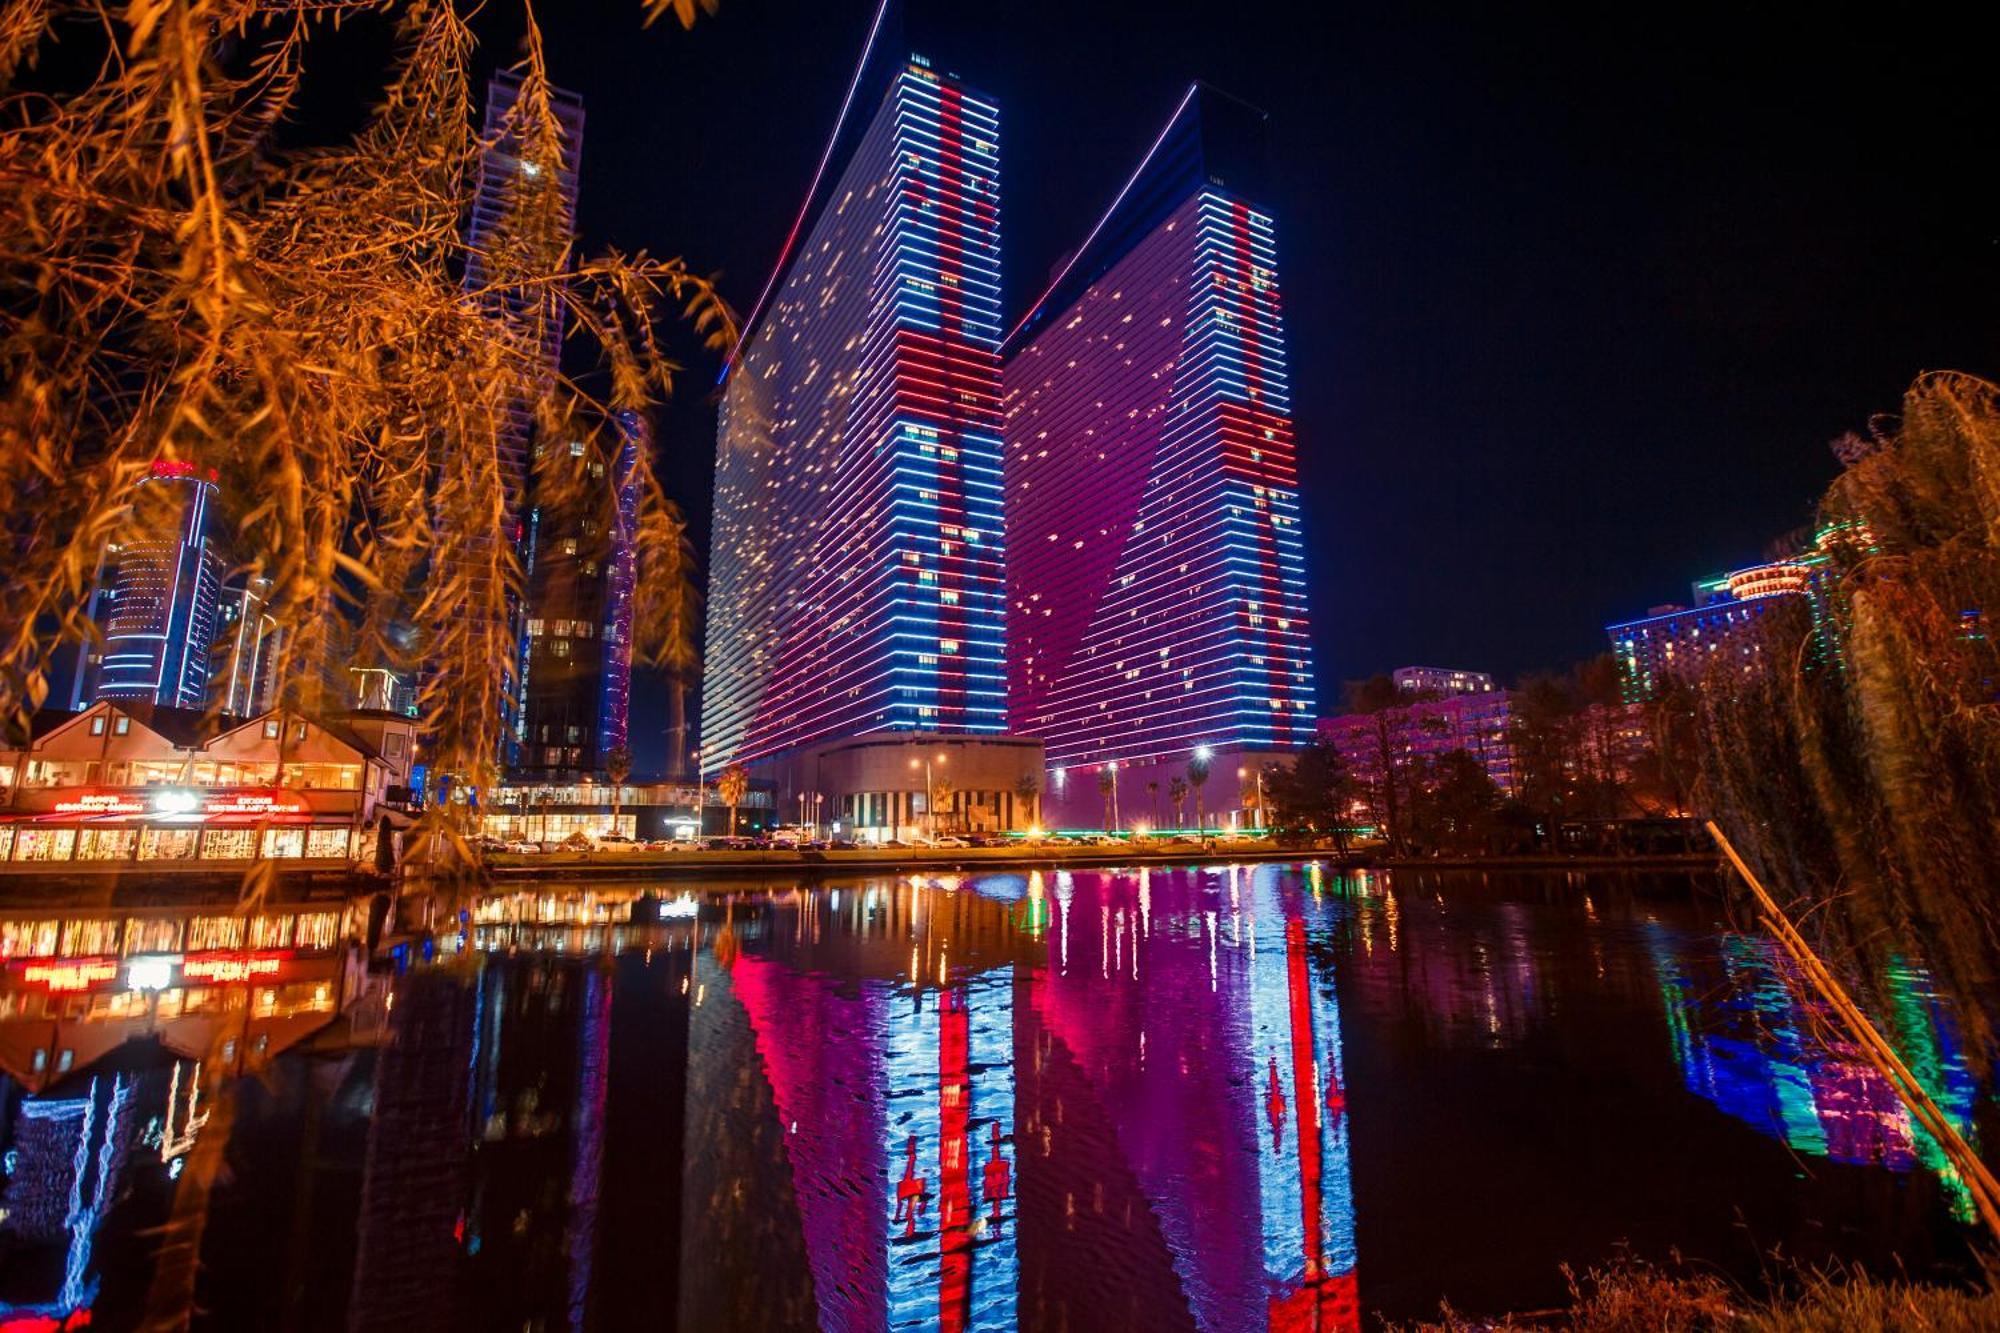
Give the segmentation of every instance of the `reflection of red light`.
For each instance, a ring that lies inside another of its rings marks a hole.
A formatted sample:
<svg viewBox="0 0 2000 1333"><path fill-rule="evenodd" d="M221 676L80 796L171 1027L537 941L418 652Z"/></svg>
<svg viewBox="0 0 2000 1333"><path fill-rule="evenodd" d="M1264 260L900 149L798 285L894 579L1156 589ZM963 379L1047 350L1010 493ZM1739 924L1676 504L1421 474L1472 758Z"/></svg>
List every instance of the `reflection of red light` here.
<svg viewBox="0 0 2000 1333"><path fill-rule="evenodd" d="M90 1307L81 1307L60 1318L50 1315L35 1314L12 1318L0 1318L0 1333L69 1333L91 1327L93 1320Z"/></svg>
<svg viewBox="0 0 2000 1333"><path fill-rule="evenodd" d="M251 954L220 953L188 956L182 964L182 978L188 981L239 982L277 974L283 963L291 956L288 952L276 951Z"/></svg>
<svg viewBox="0 0 2000 1333"><path fill-rule="evenodd" d="M41 985L53 992L75 992L115 980L118 974L117 961L107 958L84 958L32 963L22 966L21 975L24 982Z"/></svg>
<svg viewBox="0 0 2000 1333"><path fill-rule="evenodd" d="M156 478L191 478L197 475L196 465L190 461L160 459L153 462L150 475Z"/></svg>

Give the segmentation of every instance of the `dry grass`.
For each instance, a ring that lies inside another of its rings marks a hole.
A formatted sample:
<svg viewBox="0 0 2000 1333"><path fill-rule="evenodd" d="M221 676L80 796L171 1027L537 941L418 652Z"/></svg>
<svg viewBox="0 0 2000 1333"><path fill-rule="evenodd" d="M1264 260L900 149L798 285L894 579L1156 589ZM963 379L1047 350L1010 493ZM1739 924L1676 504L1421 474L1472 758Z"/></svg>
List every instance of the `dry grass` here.
<svg viewBox="0 0 2000 1333"><path fill-rule="evenodd" d="M2000 1295L1877 1280L1862 1273L1804 1275L1791 1295L1769 1300L1750 1299L1719 1278L1704 1274L1673 1275L1652 1265L1629 1261L1569 1277L1572 1299L1567 1309L1490 1319L1467 1318L1446 1308L1435 1321L1384 1326L1404 1333L1529 1333L1536 1330L1576 1333L1796 1333L1987 1333L2000 1328Z"/></svg>

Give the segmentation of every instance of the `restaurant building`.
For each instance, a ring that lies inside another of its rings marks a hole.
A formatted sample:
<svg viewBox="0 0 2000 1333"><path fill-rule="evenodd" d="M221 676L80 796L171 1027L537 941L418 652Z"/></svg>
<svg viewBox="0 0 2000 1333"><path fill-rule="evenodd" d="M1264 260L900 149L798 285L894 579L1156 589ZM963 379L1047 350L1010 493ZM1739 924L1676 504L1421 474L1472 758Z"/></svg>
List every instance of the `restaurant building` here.
<svg viewBox="0 0 2000 1333"><path fill-rule="evenodd" d="M327 721L280 709L246 720L213 717L202 712L102 701L78 713L43 715L25 749L0 753L0 864L18 867L38 863L240 863L266 858L342 864L371 857L381 809L405 801L415 748L415 721L389 712L355 712Z"/></svg>

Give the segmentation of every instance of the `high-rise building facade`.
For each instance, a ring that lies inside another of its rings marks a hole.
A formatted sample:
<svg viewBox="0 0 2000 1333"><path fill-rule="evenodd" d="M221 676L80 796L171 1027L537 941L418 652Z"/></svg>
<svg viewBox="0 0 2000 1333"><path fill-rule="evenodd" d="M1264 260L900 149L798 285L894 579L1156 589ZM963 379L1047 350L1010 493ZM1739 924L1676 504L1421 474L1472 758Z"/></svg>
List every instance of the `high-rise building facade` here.
<svg viewBox="0 0 2000 1333"><path fill-rule="evenodd" d="M522 780L565 780L601 771L612 752L627 747L636 567L634 542L642 467L648 455L646 422L639 414L627 412L619 420L621 442L610 506L586 505L580 514L537 509L532 518L539 548L529 585L528 653L524 660L524 717L513 773ZM587 497L604 493L603 463L576 457L576 464L591 471L582 488Z"/></svg>
<svg viewBox="0 0 2000 1333"><path fill-rule="evenodd" d="M573 240L584 117L579 96L553 86L547 90L556 130L554 143L538 142L538 130L521 104L524 83L518 72L502 69L488 83L478 177L467 229L463 289L486 316L502 324L536 358L534 391L506 406L499 429L498 452L504 505L499 539L513 544L532 584L541 539L532 502L531 448L563 447L567 441L536 441L534 395L551 389L559 369L563 329L560 309L545 286L521 278L537 277L564 263ZM518 647L503 692L510 757L518 760L527 732L527 685L532 647L526 607L510 603L507 630Z"/></svg>
<svg viewBox="0 0 2000 1333"><path fill-rule="evenodd" d="M104 577L110 593L100 621L104 642L93 698L149 702L166 707L201 709L207 705L211 650L217 631L223 562L210 537L211 512L218 493L215 471L186 461L159 461L137 485L130 536L107 553Z"/></svg>
<svg viewBox="0 0 2000 1333"><path fill-rule="evenodd" d="M1002 499L1000 469L998 121L995 105L915 56L895 69L846 163L787 253L728 370L719 430L702 723L703 767L768 761L815 744L884 731L947 736L989 735L1005 729Z"/></svg>
<svg viewBox="0 0 2000 1333"><path fill-rule="evenodd" d="M1199 755L1284 753L1311 741L1315 716L1295 455L1273 220L1256 202L1263 114L1199 84L1192 87L1112 207L1006 342L1006 491L1009 532L1009 712L1012 729L1046 742L1054 806L1081 786L1083 811L1099 805L1096 784L1076 782L1077 767L1126 775L1113 781L1154 781Z"/></svg>
<svg viewBox="0 0 2000 1333"><path fill-rule="evenodd" d="M212 704L224 715L247 718L268 711L277 704L277 671L285 636L269 610L271 580L264 576L246 574L231 579L221 593L217 647L218 671L212 683Z"/></svg>

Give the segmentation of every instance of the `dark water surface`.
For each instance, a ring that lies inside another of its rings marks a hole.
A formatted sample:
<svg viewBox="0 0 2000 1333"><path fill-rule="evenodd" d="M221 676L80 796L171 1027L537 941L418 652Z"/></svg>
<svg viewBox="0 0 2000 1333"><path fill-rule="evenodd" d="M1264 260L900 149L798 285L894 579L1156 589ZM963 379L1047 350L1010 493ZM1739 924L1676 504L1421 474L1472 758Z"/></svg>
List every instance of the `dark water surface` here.
<svg viewBox="0 0 2000 1333"><path fill-rule="evenodd" d="M342 1024L233 1084L140 1042L34 1098L5 1094L0 1328L131 1327L192 1279L199 1327L261 1329L1347 1329L1436 1312L1540 1309L1563 1301L1562 1265L1678 1253L1754 1286L1776 1262L1844 1260L1950 1280L1969 1271L1967 1208L1942 1158L1879 1077L1822 1032L1761 940L1732 931L1700 881L1643 876L1332 875L1316 865L865 879L710 894L694 918L630 927L623 892L522 896L483 903L461 941L397 979L383 1042L336 1040ZM1886 981L1878 1014L1941 1105L1972 1134L1995 1132L1943 1004L1914 963ZM169 1216L199 1267L156 1262Z"/></svg>

